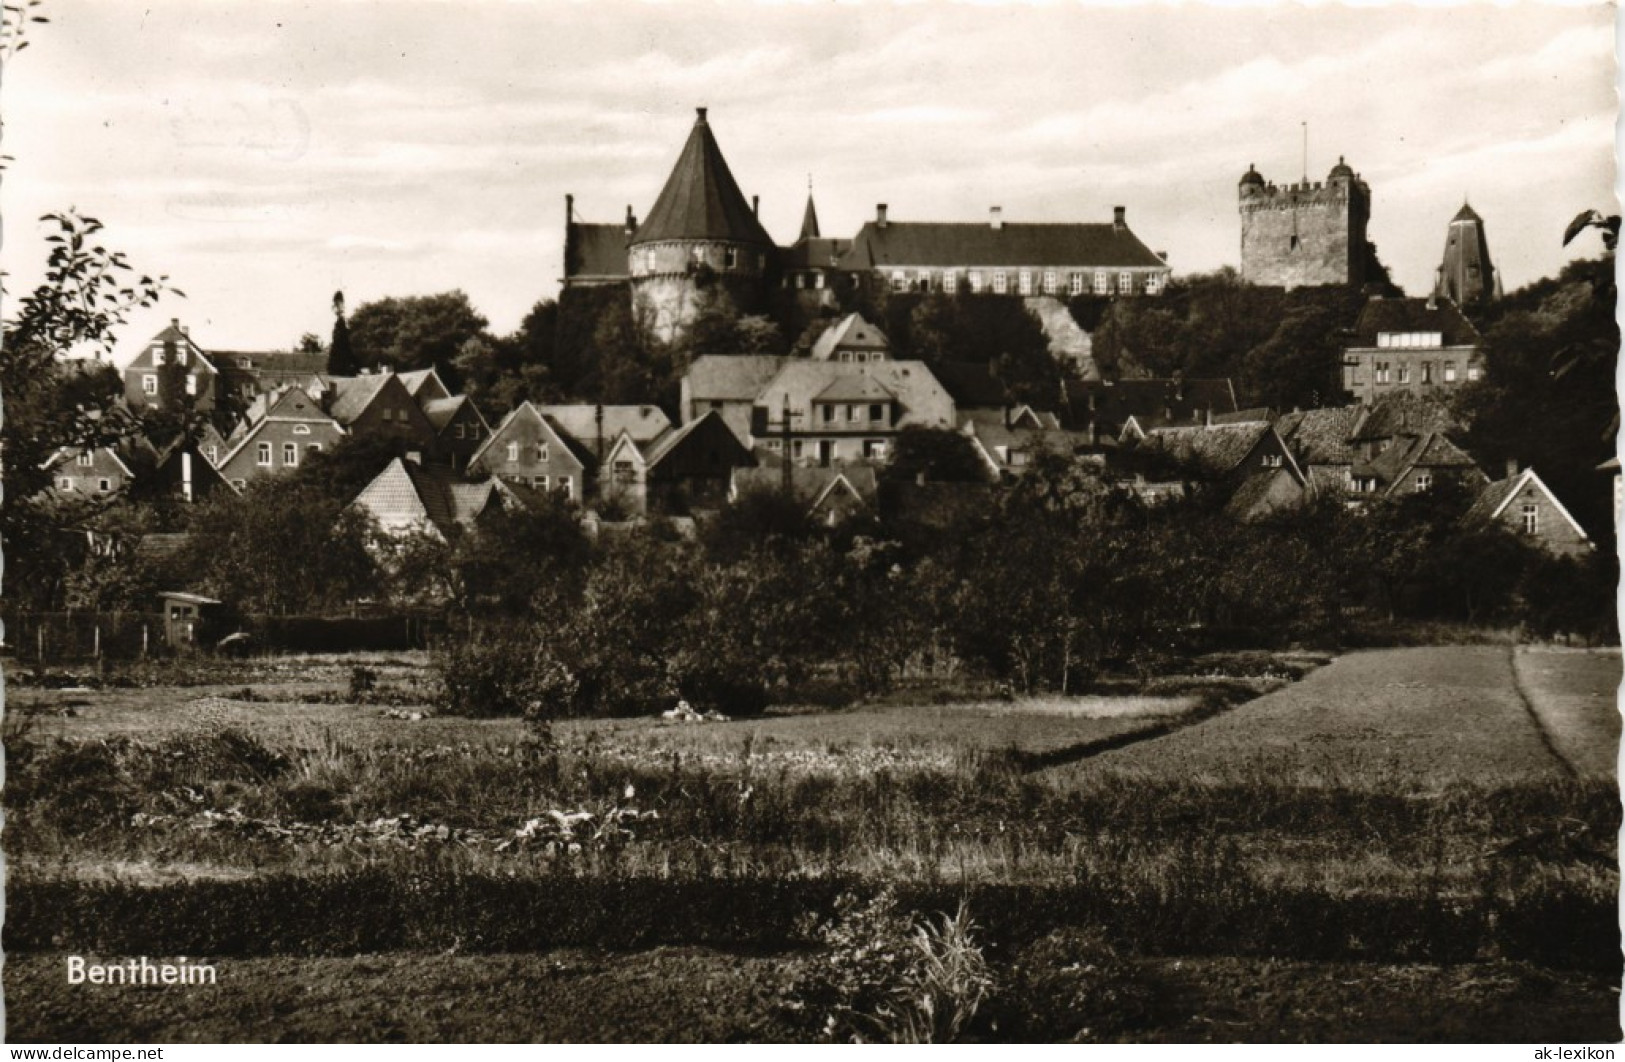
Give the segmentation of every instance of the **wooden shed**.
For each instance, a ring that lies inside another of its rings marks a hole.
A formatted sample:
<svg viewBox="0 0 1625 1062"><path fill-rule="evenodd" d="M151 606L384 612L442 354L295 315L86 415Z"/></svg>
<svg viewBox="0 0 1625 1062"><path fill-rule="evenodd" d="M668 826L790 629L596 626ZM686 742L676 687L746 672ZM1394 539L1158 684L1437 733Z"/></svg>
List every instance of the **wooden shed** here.
<svg viewBox="0 0 1625 1062"><path fill-rule="evenodd" d="M177 591L160 592L164 618L165 639L168 645L177 649L195 648L200 642L200 636L210 621L220 614L223 602L192 593Z"/></svg>

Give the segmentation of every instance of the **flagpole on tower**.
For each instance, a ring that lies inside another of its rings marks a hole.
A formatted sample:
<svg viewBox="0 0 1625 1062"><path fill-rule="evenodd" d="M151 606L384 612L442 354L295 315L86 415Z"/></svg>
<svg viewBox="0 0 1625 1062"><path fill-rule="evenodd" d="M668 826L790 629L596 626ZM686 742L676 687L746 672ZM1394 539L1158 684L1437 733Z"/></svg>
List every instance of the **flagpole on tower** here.
<svg viewBox="0 0 1625 1062"><path fill-rule="evenodd" d="M1308 144L1307 121L1301 122L1302 130L1303 183L1308 183Z"/></svg>

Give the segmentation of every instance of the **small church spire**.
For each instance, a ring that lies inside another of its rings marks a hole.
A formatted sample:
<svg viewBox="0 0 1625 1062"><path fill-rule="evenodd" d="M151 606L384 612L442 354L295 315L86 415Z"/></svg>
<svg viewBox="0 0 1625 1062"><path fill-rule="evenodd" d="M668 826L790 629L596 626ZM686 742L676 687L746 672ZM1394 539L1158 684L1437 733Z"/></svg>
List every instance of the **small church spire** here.
<svg viewBox="0 0 1625 1062"><path fill-rule="evenodd" d="M800 233L800 240L817 238L821 235L812 192L812 175L808 174L808 196Z"/></svg>

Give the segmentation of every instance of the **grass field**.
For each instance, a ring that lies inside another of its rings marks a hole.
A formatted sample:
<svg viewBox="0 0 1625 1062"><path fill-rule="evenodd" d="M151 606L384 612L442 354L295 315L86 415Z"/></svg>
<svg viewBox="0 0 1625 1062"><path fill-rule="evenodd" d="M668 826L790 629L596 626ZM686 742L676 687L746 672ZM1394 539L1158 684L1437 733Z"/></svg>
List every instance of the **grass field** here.
<svg viewBox="0 0 1625 1062"><path fill-rule="evenodd" d="M8 689L6 982L13 1039L190 1039L194 1028L297 1039L345 1028L354 1039L780 1039L817 1035L794 1008L797 978L821 953L803 918L831 910L835 896L895 886L908 910L948 911L966 897L991 962L1015 972L1024 948L1059 926L1092 934L1114 950L1112 987L1087 996L1088 1023L1061 1006L1047 1036L1123 1039L1586 1039L1617 1037L1617 797L1612 770L1618 654L1466 646L1353 653L1315 671L1309 658L1232 657L1197 662L1184 673L1090 697L873 705L841 711L787 709L754 719L679 725L651 719L560 722L544 747L516 721L392 717L427 707L422 657L374 658L375 703L347 703L353 658L251 661L186 684L88 690ZM154 999L128 1014L51 987L63 952L216 956L230 974L215 1007ZM410 985L411 995L354 992L372 980Z"/></svg>

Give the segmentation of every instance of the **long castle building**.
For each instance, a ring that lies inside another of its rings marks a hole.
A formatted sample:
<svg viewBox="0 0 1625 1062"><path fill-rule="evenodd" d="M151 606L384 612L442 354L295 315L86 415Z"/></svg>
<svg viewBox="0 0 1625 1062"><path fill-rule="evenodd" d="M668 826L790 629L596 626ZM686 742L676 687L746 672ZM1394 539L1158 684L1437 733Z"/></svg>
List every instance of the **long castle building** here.
<svg viewBox="0 0 1625 1062"><path fill-rule="evenodd" d="M692 318L703 292L725 295L741 313L761 312L771 289L784 288L823 298L837 285L876 284L898 291L1068 296L1088 293L1116 296L1158 295L1171 274L1164 255L1153 253L1127 226L1125 209L1117 206L1111 223L1006 223L998 206L983 223L901 222L890 219L884 204L852 240L823 237L810 192L799 238L789 247L777 247L758 220L756 198L746 199L722 155L704 108L698 108L696 121L669 177L646 218L640 224L630 206L623 224L594 224L577 221L573 196L566 196L565 288L625 284L630 290L635 312L662 338L674 339Z"/></svg>

